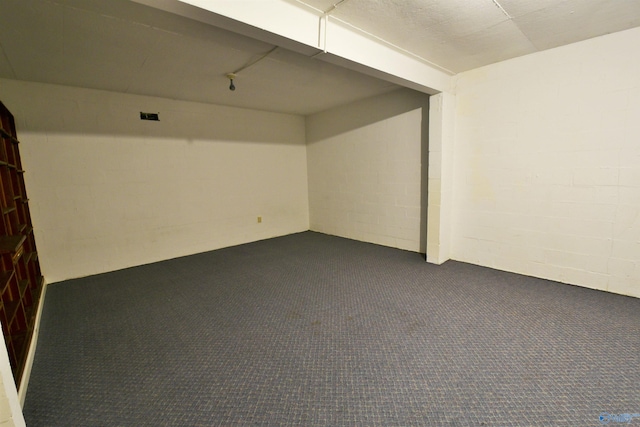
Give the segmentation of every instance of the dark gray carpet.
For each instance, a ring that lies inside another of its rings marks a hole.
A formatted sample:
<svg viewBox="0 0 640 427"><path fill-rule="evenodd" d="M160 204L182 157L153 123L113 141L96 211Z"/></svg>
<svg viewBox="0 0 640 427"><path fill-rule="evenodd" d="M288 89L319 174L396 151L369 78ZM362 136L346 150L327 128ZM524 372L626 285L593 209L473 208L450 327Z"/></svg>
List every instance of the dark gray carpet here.
<svg viewBox="0 0 640 427"><path fill-rule="evenodd" d="M437 266L427 264L419 254L308 232L56 284L48 287L37 351L24 411L28 426L199 426L272 425L315 426L598 426L600 413L615 415L640 413L640 300L455 262Z"/></svg>

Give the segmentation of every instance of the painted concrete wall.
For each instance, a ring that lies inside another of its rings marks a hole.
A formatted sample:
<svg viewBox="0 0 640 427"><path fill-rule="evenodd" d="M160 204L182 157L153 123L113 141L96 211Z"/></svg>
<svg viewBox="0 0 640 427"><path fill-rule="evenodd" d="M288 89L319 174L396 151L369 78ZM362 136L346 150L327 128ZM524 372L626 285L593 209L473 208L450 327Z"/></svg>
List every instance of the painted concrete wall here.
<svg viewBox="0 0 640 427"><path fill-rule="evenodd" d="M325 233L418 252L425 250L426 220L426 163L428 96L408 90L401 90L310 116L306 120L309 185L310 229Z"/></svg>
<svg viewBox="0 0 640 427"><path fill-rule="evenodd" d="M640 45L640 29L633 29L485 67L461 74L457 86L453 232L452 251L454 259L603 290L640 297L640 56L633 54Z"/></svg>
<svg viewBox="0 0 640 427"><path fill-rule="evenodd" d="M5 427L24 427L26 424L21 409L21 407L11 369L5 342L3 336L0 346L0 426Z"/></svg>
<svg viewBox="0 0 640 427"><path fill-rule="evenodd" d="M304 117L49 85L0 80L0 97L16 118L26 182L43 273L49 283L69 278L94 274L306 230L309 226ZM140 121L140 111L160 113L160 122Z"/></svg>

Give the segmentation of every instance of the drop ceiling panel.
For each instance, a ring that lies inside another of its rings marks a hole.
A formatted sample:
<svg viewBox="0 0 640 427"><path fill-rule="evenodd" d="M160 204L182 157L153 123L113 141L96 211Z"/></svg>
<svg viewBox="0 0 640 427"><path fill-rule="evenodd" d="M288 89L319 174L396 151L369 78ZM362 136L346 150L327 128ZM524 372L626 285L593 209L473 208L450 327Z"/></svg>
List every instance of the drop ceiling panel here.
<svg viewBox="0 0 640 427"><path fill-rule="evenodd" d="M510 19L490 0L484 0L480 2L472 2L456 0L447 5L446 12L446 19L438 22L438 29L447 37L456 38L476 33L504 22ZM424 26L427 22L423 20L418 22L417 29L423 30Z"/></svg>
<svg viewBox="0 0 640 427"><path fill-rule="evenodd" d="M0 44L16 76L5 76L26 80L44 81L43 70L47 70L56 75L63 73L65 68L63 59L64 49L64 8L54 3L46 2L0 2Z"/></svg>
<svg viewBox="0 0 640 427"><path fill-rule="evenodd" d="M14 79L16 78L16 76L11 66L3 49L1 43L0 45L0 75L4 76L8 76Z"/></svg>
<svg viewBox="0 0 640 427"><path fill-rule="evenodd" d="M319 0L300 0L318 9L327 10L335 3L339 3L331 15L454 72L459 72L501 60L574 42L616 31L620 31L640 25L640 0L518 0L367 0L346 0L342 2Z"/></svg>
<svg viewBox="0 0 640 427"><path fill-rule="evenodd" d="M282 49L238 75L236 92L229 91L226 73L234 71L271 49L273 45L126 0L25 0L10 2L0 1L0 77L98 89L290 113L303 114L322 110L392 90L398 86Z"/></svg>
<svg viewBox="0 0 640 427"><path fill-rule="evenodd" d="M194 39L189 37L178 37L156 30L157 43L147 56L143 65L135 74L128 89L130 93L150 95L157 95L158 88L162 87L162 96L175 99L187 99L199 102L206 102L219 104L236 105L239 97L231 98L232 93L228 89L229 83L224 74L231 72L245 64L254 54L245 50L238 50L211 40ZM263 52L265 47L259 46L254 46L252 52ZM166 54L172 52L171 56Z"/></svg>
<svg viewBox="0 0 640 427"><path fill-rule="evenodd" d="M280 48L267 58L239 74L235 92L228 91L228 81L224 75L241 67L253 58L271 49L273 45L129 0L0 0L0 77L68 85L274 111L307 114L393 90L398 86ZM640 0L287 0L282 0L306 8L303 3L318 10L327 11L337 4L330 15L452 72L459 72L506 59L640 25ZM162 0L169 3L179 0Z"/></svg>
<svg viewBox="0 0 640 427"><path fill-rule="evenodd" d="M225 39L213 38L191 38L154 30L157 43L149 52L142 67L137 71L128 89L130 93L155 95L158 87L162 87L164 97L281 112L294 112L305 114L326 109L366 97L397 89L396 85L372 78L320 61L291 52L281 48L254 65L238 73L235 81L236 91L228 90L229 82L225 74L239 69L271 50L273 46L250 40L227 43ZM167 56L167 51L174 53Z"/></svg>
<svg viewBox="0 0 640 427"><path fill-rule="evenodd" d="M314 112L309 107L303 104L309 99L313 99L318 112L351 102L356 99L361 99L398 89L397 85L371 77L325 62L295 54L283 49L277 51L266 60L240 74L238 80L238 84L242 84L242 79L245 74L263 79L261 84L256 89L269 88L263 101L265 105L273 104L273 100L286 99L290 102L299 103L297 108L307 114ZM284 75L279 71L285 69L291 72ZM282 84L280 89L274 82Z"/></svg>
<svg viewBox="0 0 640 427"><path fill-rule="evenodd" d="M506 15L490 0L477 0L473 2L466 0L450 0L445 2L438 0L399 0L385 1L351 0L341 4L332 15L394 44L402 40L411 40L417 38L426 33L435 33L446 39L460 37L490 27L508 19Z"/></svg>
<svg viewBox="0 0 640 427"><path fill-rule="evenodd" d="M446 69L455 72L486 64L478 54L487 44L478 47L478 42L470 35L487 34L482 40L497 40L490 37L492 28L509 21L509 17L491 0L481 0L473 2L466 0L450 0L445 2L440 0L394 0L390 1L346 0L331 12L332 16L396 45ZM517 27L502 27L512 28L515 35L505 35L515 40L516 46L508 50L519 52L528 52L532 50L522 46L522 37ZM496 57L493 53L490 58Z"/></svg>
<svg viewBox="0 0 640 427"><path fill-rule="evenodd" d="M486 61L495 62L535 52L535 47L524 34L520 32L516 24L513 21L507 20L498 24L467 35L463 37L456 39L457 43L463 50L463 56L467 59L477 59L477 63L481 64ZM504 46L500 41L508 38L511 42Z"/></svg>
<svg viewBox="0 0 640 427"><path fill-rule="evenodd" d="M356 99L361 99L391 91L398 88L398 86L351 71L314 59L302 56L283 49L279 49L263 60L237 74L235 81L236 91L228 90L229 82L223 75L217 74L211 75L206 86L203 90L209 98L219 104L259 109L268 111L285 112L293 111L304 115L324 110L351 102ZM246 56L242 57L242 65L252 60L256 55Z"/></svg>
<svg viewBox="0 0 640 427"><path fill-rule="evenodd" d="M559 4L559 0L534 0L536 1L528 0L498 0L500 5L504 8L511 17L517 17L548 8Z"/></svg>
<svg viewBox="0 0 640 427"><path fill-rule="evenodd" d="M157 42L154 31L148 27L132 24L126 21L78 9L67 8L64 15L65 22L64 53L65 65L67 74L62 84L75 84L85 87L94 87L123 92L127 90L133 73L142 66L149 52Z"/></svg>
<svg viewBox="0 0 640 427"><path fill-rule="evenodd" d="M634 0L610 0L589 2L582 0L568 0L513 19L522 31L536 46L540 50L556 47L605 34L635 27L640 25L640 1Z"/></svg>
<svg viewBox="0 0 640 427"><path fill-rule="evenodd" d="M145 53L144 61L137 69L132 70L126 91L132 93L155 96L160 86L164 97L177 99L186 98L205 103L207 99L207 90L206 83L212 80L217 67L216 62L220 55L220 50L203 41L182 37L177 37L158 30L151 30L156 43ZM171 55L166 54L171 51Z"/></svg>
<svg viewBox="0 0 640 427"><path fill-rule="evenodd" d="M240 37L235 34L198 21L179 17L173 14L157 9L147 7L143 5L126 0L53 0L67 6L104 16L118 19L129 23L151 28L172 34L185 36L200 40L214 40L220 44L225 44L238 49L249 49L260 48L271 45L260 41L246 37Z"/></svg>

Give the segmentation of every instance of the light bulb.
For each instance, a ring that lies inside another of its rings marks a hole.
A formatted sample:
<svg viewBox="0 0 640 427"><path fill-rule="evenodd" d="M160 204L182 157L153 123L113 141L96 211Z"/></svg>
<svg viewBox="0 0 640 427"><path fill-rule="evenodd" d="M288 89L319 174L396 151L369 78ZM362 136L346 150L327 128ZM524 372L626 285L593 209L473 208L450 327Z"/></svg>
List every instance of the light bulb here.
<svg viewBox="0 0 640 427"><path fill-rule="evenodd" d="M236 76L236 74L234 73L227 73L226 76L230 81L229 90L234 91L236 88L234 84L234 80Z"/></svg>

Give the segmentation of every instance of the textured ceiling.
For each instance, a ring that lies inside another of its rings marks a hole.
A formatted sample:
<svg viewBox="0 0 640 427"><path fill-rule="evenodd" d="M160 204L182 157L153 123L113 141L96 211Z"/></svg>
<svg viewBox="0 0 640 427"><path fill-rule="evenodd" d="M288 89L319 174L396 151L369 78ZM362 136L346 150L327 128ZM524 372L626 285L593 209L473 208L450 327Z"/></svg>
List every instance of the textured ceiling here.
<svg viewBox="0 0 640 427"><path fill-rule="evenodd" d="M229 91L225 74L242 67L272 49L273 45L128 0L0 0L0 77L14 79L59 84L289 113L308 114L393 90L399 86L280 48L240 74L236 80L236 92ZM518 56L634 27L640 25L640 0L284 0L294 4L305 4L320 11L329 11L330 19L337 19L418 56L452 74Z"/></svg>
<svg viewBox="0 0 640 427"><path fill-rule="evenodd" d="M13 79L98 89L295 114L308 114L393 90L399 86L279 48L266 58L240 73L235 82L237 88L233 93L228 89L229 83L225 75L258 58L275 46L182 17L124 0L0 0L0 77Z"/></svg>
<svg viewBox="0 0 640 427"><path fill-rule="evenodd" d="M376 36L392 44L409 51L453 73L457 73L507 59L639 26L640 22L640 0L342 0L301 0L299 1L322 11L329 11L330 16L341 20Z"/></svg>

